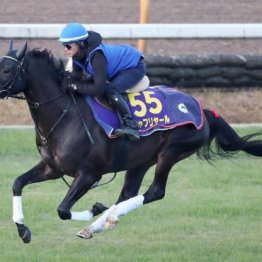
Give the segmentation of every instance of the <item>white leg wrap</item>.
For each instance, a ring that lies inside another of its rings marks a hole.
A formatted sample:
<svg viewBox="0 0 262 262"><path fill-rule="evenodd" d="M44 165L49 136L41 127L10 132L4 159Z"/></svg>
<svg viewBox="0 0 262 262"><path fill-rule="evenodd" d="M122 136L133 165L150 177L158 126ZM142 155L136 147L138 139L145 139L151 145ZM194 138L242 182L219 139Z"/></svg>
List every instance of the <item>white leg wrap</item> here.
<svg viewBox="0 0 262 262"><path fill-rule="evenodd" d="M144 197L143 195L138 195L138 196L131 198L125 201L118 203L115 210L113 210L109 216L113 218L117 219L121 216L125 215L132 210L133 210L143 205Z"/></svg>
<svg viewBox="0 0 262 262"><path fill-rule="evenodd" d="M13 221L16 223L23 224L24 217L22 207L22 196L13 196Z"/></svg>
<svg viewBox="0 0 262 262"><path fill-rule="evenodd" d="M98 233L103 231L104 229L104 225L106 221L107 218L110 214L116 207L116 205L113 205L108 209L94 222L88 227L91 228L93 233Z"/></svg>
<svg viewBox="0 0 262 262"><path fill-rule="evenodd" d="M80 221L88 221L92 219L93 217L93 213L91 211L87 210L86 211L80 212L71 212L71 220Z"/></svg>

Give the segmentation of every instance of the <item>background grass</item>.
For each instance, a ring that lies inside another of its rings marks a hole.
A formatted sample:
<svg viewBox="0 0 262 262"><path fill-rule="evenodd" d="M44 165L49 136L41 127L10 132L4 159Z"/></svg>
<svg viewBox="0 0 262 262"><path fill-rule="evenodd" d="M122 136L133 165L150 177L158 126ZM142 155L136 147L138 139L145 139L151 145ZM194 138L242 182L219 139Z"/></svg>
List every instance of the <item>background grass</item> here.
<svg viewBox="0 0 262 262"><path fill-rule="evenodd" d="M15 226L12 221L12 193L11 189L14 179L37 163L39 159L34 142L34 131L30 129L0 129L0 191L1 195L0 202L1 209L0 216L0 242L1 252L0 261L122 261L203 261L262 261L262 190L261 159L240 154L232 160L216 160L213 167L206 162L197 160L194 156L176 165L170 175L165 196L163 200L142 207L121 218L116 229L95 235L93 239L83 240L75 236L76 232L90 223L60 220L55 210L67 192L67 187L62 180L52 181L26 186L23 192L23 203L25 219L25 223L32 230L32 242L26 246L18 236ZM73 210L78 211L88 209L98 200L110 206L116 200L120 191L124 177L120 172L113 183L91 191L87 194L74 206ZM146 177L141 189L142 194L152 182L153 168ZM241 134L253 132L258 129L238 129Z"/></svg>

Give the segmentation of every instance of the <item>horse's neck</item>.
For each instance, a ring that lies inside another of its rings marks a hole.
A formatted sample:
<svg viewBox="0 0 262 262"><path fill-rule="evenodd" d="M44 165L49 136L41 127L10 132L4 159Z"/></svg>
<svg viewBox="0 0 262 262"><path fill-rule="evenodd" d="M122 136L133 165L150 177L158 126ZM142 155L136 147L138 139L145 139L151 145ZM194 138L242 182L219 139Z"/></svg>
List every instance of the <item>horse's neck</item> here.
<svg viewBox="0 0 262 262"><path fill-rule="evenodd" d="M65 93L57 83L53 80L43 76L43 80L39 79L38 81L34 80L36 78L29 79L27 87L24 93L25 97L26 97L30 112L33 120L36 126L42 131L49 130L53 126L55 121L60 117L62 113L71 103L71 99L69 95Z"/></svg>
<svg viewBox="0 0 262 262"><path fill-rule="evenodd" d="M38 102L36 103L41 103L44 101L48 101L59 95L61 93L61 89L59 88L58 84L54 82L55 81L47 78L49 77L32 81L29 80L27 86L26 90L24 92L25 95L28 100L29 101Z"/></svg>
<svg viewBox="0 0 262 262"><path fill-rule="evenodd" d="M27 56L25 60L27 71L27 87L24 92L28 100L40 103L44 101L52 100L51 99L61 93L61 89L54 76L52 73L50 73L51 68L49 68L48 61L45 60L49 58L43 58L39 57Z"/></svg>

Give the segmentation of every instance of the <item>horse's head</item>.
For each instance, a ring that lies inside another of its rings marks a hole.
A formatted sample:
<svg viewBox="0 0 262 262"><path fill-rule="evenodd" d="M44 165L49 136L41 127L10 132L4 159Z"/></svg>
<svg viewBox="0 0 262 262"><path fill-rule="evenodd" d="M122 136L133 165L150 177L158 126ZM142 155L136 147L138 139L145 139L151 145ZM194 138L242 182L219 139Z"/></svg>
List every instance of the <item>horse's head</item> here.
<svg viewBox="0 0 262 262"><path fill-rule="evenodd" d="M27 48L27 44L26 42L20 51L14 50L13 49L13 43L11 40L10 44L9 49L6 55L2 57L0 57L0 98L5 99L24 90L25 88L25 81L23 63Z"/></svg>

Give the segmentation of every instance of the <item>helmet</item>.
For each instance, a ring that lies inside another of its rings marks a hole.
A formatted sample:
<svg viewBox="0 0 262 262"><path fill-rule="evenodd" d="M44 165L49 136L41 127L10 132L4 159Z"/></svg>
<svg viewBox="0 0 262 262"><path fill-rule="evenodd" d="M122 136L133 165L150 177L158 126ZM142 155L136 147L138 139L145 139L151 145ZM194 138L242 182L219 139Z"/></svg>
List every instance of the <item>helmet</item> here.
<svg viewBox="0 0 262 262"><path fill-rule="evenodd" d="M61 32L60 36L59 41L63 43L75 42L82 41L88 38L89 35L87 31L83 25L79 23L70 23L66 25Z"/></svg>

